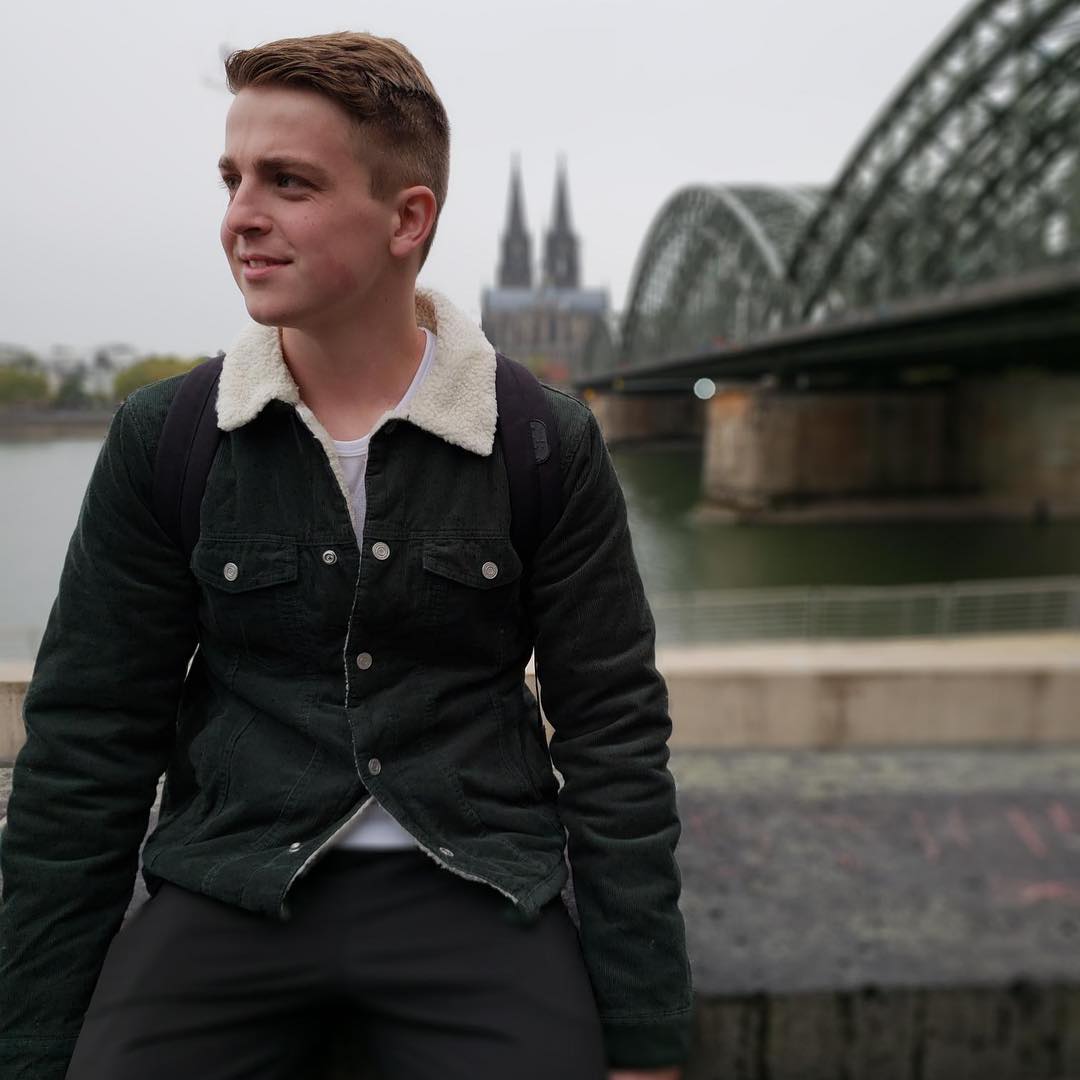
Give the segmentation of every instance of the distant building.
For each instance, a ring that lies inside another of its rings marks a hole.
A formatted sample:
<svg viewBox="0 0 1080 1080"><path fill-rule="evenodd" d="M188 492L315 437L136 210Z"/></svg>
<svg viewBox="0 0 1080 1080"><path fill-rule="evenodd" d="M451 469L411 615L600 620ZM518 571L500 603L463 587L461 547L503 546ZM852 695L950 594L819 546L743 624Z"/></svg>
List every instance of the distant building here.
<svg viewBox="0 0 1080 1080"><path fill-rule="evenodd" d="M512 165L506 228L502 234L496 287L484 291L482 303L482 324L485 334L499 350L526 364L544 380L563 384L581 370L585 346L598 323L606 323L608 316L608 295L606 290L581 288L579 241L571 226L568 189L565 165L560 163L557 175L552 223L546 233L539 284L534 285L531 235L526 228L520 169L516 160Z"/></svg>
<svg viewBox="0 0 1080 1080"><path fill-rule="evenodd" d="M33 352L24 346L6 343L0 343L0 367L14 368L28 371L37 370L39 366L39 360Z"/></svg>
<svg viewBox="0 0 1080 1080"><path fill-rule="evenodd" d="M139 351L133 346L123 343L112 343L99 346L94 349L90 358L84 382L84 386L88 393L105 397L113 397L116 376L122 371L138 362L141 358Z"/></svg>
<svg viewBox="0 0 1080 1080"><path fill-rule="evenodd" d="M119 372L139 361L141 355L134 346L122 343L110 343L88 350L65 345L53 345L43 362L51 392L56 393L65 380L74 379L82 391L87 394L108 398L112 397L115 378Z"/></svg>
<svg viewBox="0 0 1080 1080"><path fill-rule="evenodd" d="M85 352L68 345L53 344L43 359L43 366L48 380L50 393L56 393L64 381L70 377L76 378L81 388L89 365L89 360Z"/></svg>

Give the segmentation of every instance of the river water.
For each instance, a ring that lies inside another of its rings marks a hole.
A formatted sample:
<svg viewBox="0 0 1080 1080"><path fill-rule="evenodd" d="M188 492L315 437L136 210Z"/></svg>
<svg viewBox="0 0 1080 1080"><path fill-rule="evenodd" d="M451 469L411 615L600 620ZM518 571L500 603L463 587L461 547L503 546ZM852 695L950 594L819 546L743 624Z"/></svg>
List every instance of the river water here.
<svg viewBox="0 0 1080 1080"><path fill-rule="evenodd" d="M650 596L704 589L830 584L894 584L1080 573L1080 523L864 524L735 525L694 523L692 512L700 496L700 452L694 448L624 447L611 452L627 498L631 530L642 575ZM53 600L65 552L101 441L97 437L0 443L0 504L4 509L4 525L0 533L0 660L32 657Z"/></svg>

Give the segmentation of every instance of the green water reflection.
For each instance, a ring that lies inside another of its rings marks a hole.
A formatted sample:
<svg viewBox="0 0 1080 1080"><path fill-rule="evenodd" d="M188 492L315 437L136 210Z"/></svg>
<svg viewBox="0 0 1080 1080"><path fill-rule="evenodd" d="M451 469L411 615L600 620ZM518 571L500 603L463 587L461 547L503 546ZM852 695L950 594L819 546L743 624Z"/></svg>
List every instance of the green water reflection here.
<svg viewBox="0 0 1080 1080"><path fill-rule="evenodd" d="M1080 573L1080 523L951 523L813 524L786 525L694 523L690 515L700 499L700 452L697 448L615 447L612 456L626 495L635 549L648 592L799 585L854 584L893 584L1019 577Z"/></svg>

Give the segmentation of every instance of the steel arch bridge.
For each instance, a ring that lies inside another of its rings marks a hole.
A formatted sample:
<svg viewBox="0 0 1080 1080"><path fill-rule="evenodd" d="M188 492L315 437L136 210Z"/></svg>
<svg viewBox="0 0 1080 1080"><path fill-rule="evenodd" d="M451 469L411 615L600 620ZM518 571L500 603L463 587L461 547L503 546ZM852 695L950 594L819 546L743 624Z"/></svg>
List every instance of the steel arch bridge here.
<svg viewBox="0 0 1080 1080"><path fill-rule="evenodd" d="M781 330L828 326L963 294L975 287L1080 269L1080 0L979 0L960 17L876 117L829 190L691 186L676 193L659 212L647 234L639 256L618 343L601 351L620 368L643 366L760 341Z"/></svg>
<svg viewBox="0 0 1080 1080"><path fill-rule="evenodd" d="M785 299L785 267L818 202L819 194L811 188L694 187L679 190L659 212L646 238L635 273L622 333L622 355L649 359L671 352L684 354L744 340L775 323Z"/></svg>

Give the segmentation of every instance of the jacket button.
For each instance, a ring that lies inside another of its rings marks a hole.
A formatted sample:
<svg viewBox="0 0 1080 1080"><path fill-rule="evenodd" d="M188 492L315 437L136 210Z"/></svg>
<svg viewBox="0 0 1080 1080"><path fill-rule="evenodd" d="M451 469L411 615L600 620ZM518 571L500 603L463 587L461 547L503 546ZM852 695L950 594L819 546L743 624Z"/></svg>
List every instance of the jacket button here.
<svg viewBox="0 0 1080 1080"><path fill-rule="evenodd" d="M337 555L335 551L331 549L329 549L323 552L322 557L323 562L328 565L332 565L336 563L337 559Z"/></svg>
<svg viewBox="0 0 1080 1080"><path fill-rule="evenodd" d="M368 764L369 772L373 775L378 775L381 771L381 763L377 757L374 757L369 760Z"/></svg>
<svg viewBox="0 0 1080 1080"><path fill-rule="evenodd" d="M489 580L493 580L497 576L499 571L497 566L494 562L488 561L482 565L481 572L484 577Z"/></svg>
<svg viewBox="0 0 1080 1080"><path fill-rule="evenodd" d="M375 558L380 561L384 561L390 557L390 547L385 543L380 541L372 544L372 553Z"/></svg>
<svg viewBox="0 0 1080 1080"><path fill-rule="evenodd" d="M233 562L227 562L223 569L223 575L225 579L231 582L237 579L239 570L237 564Z"/></svg>
<svg viewBox="0 0 1080 1080"><path fill-rule="evenodd" d="M295 842L289 845L289 851L293 853L299 851L302 846L300 842Z"/></svg>
<svg viewBox="0 0 1080 1080"><path fill-rule="evenodd" d="M449 858L454 858L454 852L450 849L445 847L441 847L438 849L440 853Z"/></svg>
<svg viewBox="0 0 1080 1080"><path fill-rule="evenodd" d="M357 665L360 670L368 670L372 665L373 659L370 653L366 652L362 652L357 656L356 661Z"/></svg>

